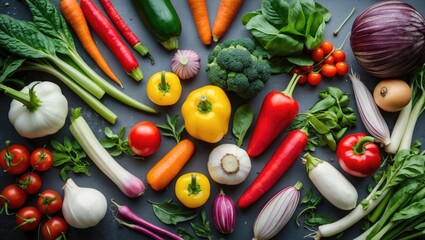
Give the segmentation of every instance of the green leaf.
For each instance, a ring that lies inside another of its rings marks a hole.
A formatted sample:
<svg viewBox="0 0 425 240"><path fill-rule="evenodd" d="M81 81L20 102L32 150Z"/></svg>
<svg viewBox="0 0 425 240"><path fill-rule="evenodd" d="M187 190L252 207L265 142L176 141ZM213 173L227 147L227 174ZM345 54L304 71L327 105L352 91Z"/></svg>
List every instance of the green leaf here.
<svg viewBox="0 0 425 240"><path fill-rule="evenodd" d="M205 210L202 210L201 213L201 224L193 223L192 222L190 223L195 233L198 237L209 239L214 239L214 238L211 234L211 228L208 220L207 219Z"/></svg>
<svg viewBox="0 0 425 240"><path fill-rule="evenodd" d="M160 203L156 203L152 201L149 201L152 205L154 213L157 217L161 221L166 224L171 224L175 225L180 222L183 222L188 221L194 219L197 215L197 214L196 210L191 209L183 207L180 206L174 203L173 203L171 199L167 200L164 200L164 201Z"/></svg>
<svg viewBox="0 0 425 240"><path fill-rule="evenodd" d="M163 137L164 136L174 137L176 143L179 143L181 136L181 135L185 128L184 124L180 125L179 118L179 116L177 115L172 118L167 114L166 116L167 124L160 124L156 126L165 131L162 132Z"/></svg>
<svg viewBox="0 0 425 240"><path fill-rule="evenodd" d="M196 239L195 236L191 235L187 230L181 227L180 227L177 229L178 233L179 236L183 237L184 240L194 240Z"/></svg>
<svg viewBox="0 0 425 240"><path fill-rule="evenodd" d="M271 0L269 1L262 1L262 5L261 12L268 22L275 26L278 29L288 25L288 18L290 6L289 6L288 2L280 0Z"/></svg>
<svg viewBox="0 0 425 240"><path fill-rule="evenodd" d="M243 145L243 140L247 132L253 121L254 116L252 107L248 104L244 104L237 108L233 120L233 126L232 131L235 136L237 139L237 144L239 147Z"/></svg>
<svg viewBox="0 0 425 240"><path fill-rule="evenodd" d="M13 57L9 56L7 57L2 62L2 67L0 71L1 72L0 79L0 83L3 83L9 77L14 73L15 73L17 69L19 69L22 65L24 63L25 59L17 59Z"/></svg>

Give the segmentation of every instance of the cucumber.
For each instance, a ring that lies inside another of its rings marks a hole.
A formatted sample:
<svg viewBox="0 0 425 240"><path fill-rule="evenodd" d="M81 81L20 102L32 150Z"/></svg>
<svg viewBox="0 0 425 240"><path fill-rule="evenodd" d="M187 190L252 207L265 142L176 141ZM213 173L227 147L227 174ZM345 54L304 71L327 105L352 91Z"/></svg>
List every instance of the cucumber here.
<svg viewBox="0 0 425 240"><path fill-rule="evenodd" d="M181 23L180 19L175 9L170 0L132 0L137 10L142 21L155 40L158 42L168 51L176 50L178 47L178 39L180 35L182 30Z"/></svg>

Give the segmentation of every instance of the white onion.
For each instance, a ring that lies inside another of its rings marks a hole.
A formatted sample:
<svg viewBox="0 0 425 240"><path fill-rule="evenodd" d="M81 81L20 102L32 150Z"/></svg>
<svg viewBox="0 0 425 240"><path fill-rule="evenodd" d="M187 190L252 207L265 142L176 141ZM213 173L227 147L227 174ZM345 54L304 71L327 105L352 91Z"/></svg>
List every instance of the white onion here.
<svg viewBox="0 0 425 240"><path fill-rule="evenodd" d="M350 44L353 52L359 64L367 70L371 74L380 78L391 78L401 76L410 72L416 67L425 62L425 20L418 11L409 4L396 0L382 1L372 5L363 11L353 22L350 39Z"/></svg>

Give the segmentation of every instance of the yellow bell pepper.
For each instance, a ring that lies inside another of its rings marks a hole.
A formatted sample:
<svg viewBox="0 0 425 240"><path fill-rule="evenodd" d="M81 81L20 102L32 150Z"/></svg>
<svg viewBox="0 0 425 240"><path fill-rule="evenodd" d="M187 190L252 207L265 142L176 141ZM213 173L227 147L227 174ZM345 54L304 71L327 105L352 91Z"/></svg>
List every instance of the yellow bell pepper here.
<svg viewBox="0 0 425 240"><path fill-rule="evenodd" d="M169 106L175 104L179 99L181 95L182 88L179 77L175 74L171 72L161 71L163 72L158 72L152 75L148 81L146 89L148 97L151 101L157 105L162 106Z"/></svg>
<svg viewBox="0 0 425 240"><path fill-rule="evenodd" d="M175 192L176 196L180 202L184 205L189 208L195 208L199 207L203 205L208 201L210 194L210 187L211 189L210 183L208 179L204 174L196 172L191 172L184 174L177 179L175 187Z"/></svg>
<svg viewBox="0 0 425 240"><path fill-rule="evenodd" d="M200 140L211 143L215 143L221 140L228 131L230 115L231 115L231 104L225 92L220 87L211 85L208 85L203 87L196 89L189 93L188 97L182 105L181 110L187 132L193 137Z"/></svg>

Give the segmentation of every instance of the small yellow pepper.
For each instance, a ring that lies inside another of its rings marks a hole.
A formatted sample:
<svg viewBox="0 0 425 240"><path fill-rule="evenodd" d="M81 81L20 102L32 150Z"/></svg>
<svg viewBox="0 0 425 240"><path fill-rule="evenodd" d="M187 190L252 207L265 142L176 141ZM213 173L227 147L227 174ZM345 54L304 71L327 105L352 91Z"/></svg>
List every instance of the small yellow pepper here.
<svg viewBox="0 0 425 240"><path fill-rule="evenodd" d="M146 89L147 90L147 94L150 100L154 103L160 106L169 106L175 104L179 99L181 95L182 88L179 77L175 74L171 72L161 71L163 72L158 72L152 75L148 81Z"/></svg>
<svg viewBox="0 0 425 240"><path fill-rule="evenodd" d="M219 87L211 85L209 85L193 90L188 96L181 108L182 116L183 117L187 132L193 137L200 140L211 143L215 143L221 140L228 130L231 111L231 104L225 92Z"/></svg>
<svg viewBox="0 0 425 240"><path fill-rule="evenodd" d="M211 189L210 183L208 179L204 174L196 172L190 172L185 174L184 174L177 179L175 187L175 192L176 196L182 204L189 208L196 208L201 206L205 204L209 198L210 194L210 187Z"/></svg>

